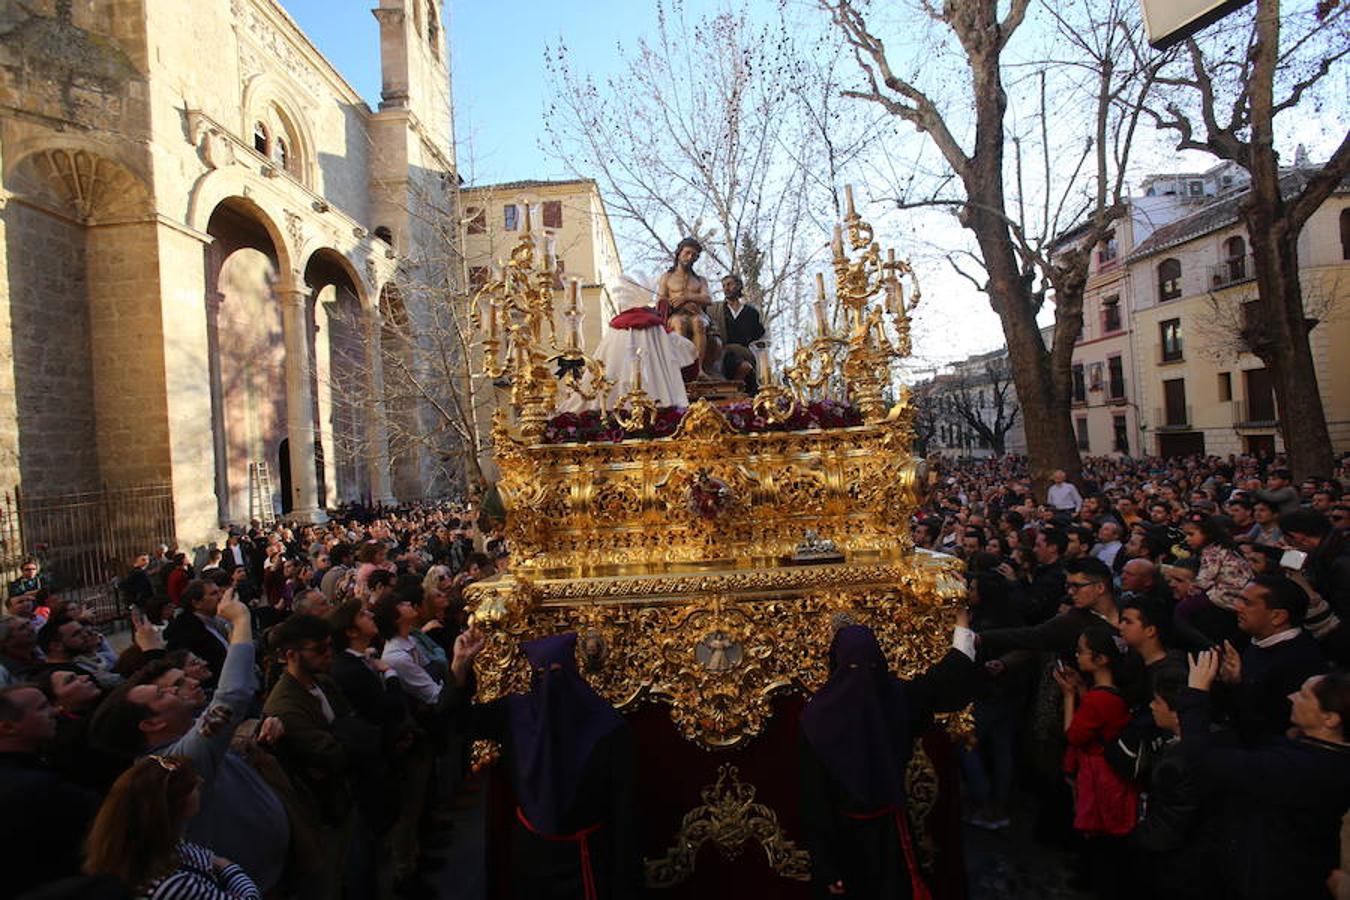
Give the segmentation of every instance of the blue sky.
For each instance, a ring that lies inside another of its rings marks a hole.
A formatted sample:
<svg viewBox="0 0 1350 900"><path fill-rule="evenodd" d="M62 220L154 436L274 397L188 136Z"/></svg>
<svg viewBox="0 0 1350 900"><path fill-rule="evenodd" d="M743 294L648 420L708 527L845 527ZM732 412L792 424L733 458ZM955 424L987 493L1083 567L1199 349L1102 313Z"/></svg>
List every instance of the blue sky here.
<svg viewBox="0 0 1350 900"><path fill-rule="evenodd" d="M516 0L509 4L495 0L445 0L449 31L458 159L464 178L479 183L569 175L539 147L542 117L549 90L544 59L545 47L564 41L578 69L602 78L620 68L618 48L656 30L655 4L647 0ZM374 109L379 102L380 80L377 24L370 10L378 0L281 0L282 6ZM1003 343L999 327L985 300L944 271L927 273L927 288L949 284L944 305L929 304L916 323L915 340L918 354L953 359ZM692 18L727 7L725 0L683 0L684 10ZM789 0L788 14L816 21L820 12L795 0ZM755 13L777 16L780 8L777 0L760 0L751 7Z"/></svg>
<svg viewBox="0 0 1350 900"><path fill-rule="evenodd" d="M456 120L457 154L461 172L467 181L481 183L519 179L557 177L569 174L539 147L543 113L549 90L544 58L545 46L566 43L576 70L603 78L617 71L621 63L618 48L656 30L654 0L443 0L448 21ZM915 355L942 362L1001 345L1001 329L986 300L942 263L931 261L923 267L926 292L941 301L926 303L915 324ZM279 0L300 26L374 109L379 102L380 80L377 24L370 10L379 0ZM1306 142L1315 157L1324 157L1343 135L1345 107L1343 99L1324 115L1293 114L1280 120L1282 142L1291 155L1295 143ZM891 49L923 66L923 31L907 21L903 27L889 29ZM1212 166L1211 158L1184 159L1167 146L1156 144L1153 163L1160 170ZM939 221L937 231L927 231L930 245L957 248L969 238L953 222ZM810 29L822 15L808 0L786 0L787 15L800 20L791 27ZM728 7L729 0L682 0L689 18ZM751 0L754 15L778 16L780 0ZM901 256L916 251L902 244L913 227L904 227L895 234ZM882 4L876 8L894 16L899 5ZM1158 143L1148 128L1141 138Z"/></svg>
<svg viewBox="0 0 1350 900"><path fill-rule="evenodd" d="M563 175L559 165L538 150L539 126L547 92L543 56L545 46L562 39L588 69L602 73L618 42L629 42L649 29L653 6L640 0L590 0L566 2L535 0L515 0L509 4L490 0L450 0L447 11L459 150L465 177L480 182ZM377 24L370 10L377 0L281 0L283 7L374 109L379 100L380 82ZM688 2L690 10L715 7L715 2Z"/></svg>

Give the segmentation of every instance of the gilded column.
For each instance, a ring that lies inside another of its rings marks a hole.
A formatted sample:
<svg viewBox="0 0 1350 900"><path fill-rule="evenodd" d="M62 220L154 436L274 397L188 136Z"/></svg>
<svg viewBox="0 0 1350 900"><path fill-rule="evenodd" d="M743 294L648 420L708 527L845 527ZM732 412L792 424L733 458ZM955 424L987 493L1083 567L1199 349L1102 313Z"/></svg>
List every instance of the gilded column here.
<svg viewBox="0 0 1350 900"><path fill-rule="evenodd" d="M384 379L383 375L382 332L383 321L377 306L366 307L366 341L368 382L367 389L368 400L365 419L370 491L373 502L389 505L398 505L391 486L391 469Z"/></svg>
<svg viewBox="0 0 1350 900"><path fill-rule="evenodd" d="M287 427L291 476L290 516L303 521L326 522L326 513L318 506L315 451L314 403L311 387L307 310L308 291L291 289L277 291L282 303L287 407Z"/></svg>

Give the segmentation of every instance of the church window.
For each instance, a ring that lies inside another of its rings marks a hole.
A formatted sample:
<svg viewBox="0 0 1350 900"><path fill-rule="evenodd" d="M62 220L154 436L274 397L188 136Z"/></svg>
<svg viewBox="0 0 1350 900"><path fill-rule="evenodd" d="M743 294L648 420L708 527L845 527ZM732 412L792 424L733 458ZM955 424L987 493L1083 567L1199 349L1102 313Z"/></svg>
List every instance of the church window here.
<svg viewBox="0 0 1350 900"><path fill-rule="evenodd" d="M264 155L268 155L268 146L269 142L267 129L265 124L260 121L254 123L253 130L253 146L256 151Z"/></svg>
<svg viewBox="0 0 1350 900"><path fill-rule="evenodd" d="M434 2L428 5L427 34L428 45L434 57L439 60L440 56L439 50L440 32L439 11Z"/></svg>
<svg viewBox="0 0 1350 900"><path fill-rule="evenodd" d="M279 136L273 142L271 158L277 167L284 171L290 171L291 156L286 141L283 137Z"/></svg>

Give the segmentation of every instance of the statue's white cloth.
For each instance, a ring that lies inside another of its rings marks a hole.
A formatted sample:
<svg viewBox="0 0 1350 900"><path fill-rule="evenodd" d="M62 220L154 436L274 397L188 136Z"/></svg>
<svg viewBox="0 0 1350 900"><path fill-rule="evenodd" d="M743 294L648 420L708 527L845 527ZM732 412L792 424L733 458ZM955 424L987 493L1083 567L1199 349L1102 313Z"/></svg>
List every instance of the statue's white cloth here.
<svg viewBox="0 0 1350 900"><path fill-rule="evenodd" d="M640 361L643 389L659 407L685 407L689 404L680 370L696 361L697 353L694 343L678 333L670 332L656 322L653 293L624 277L613 291L620 311L592 354L604 364L606 377L613 385L607 399L607 408L612 409L619 398L632 389L634 382L634 370ZM600 398L587 401L564 384L559 384L558 412L575 412L600 408ZM625 327L636 320L653 322L645 327ZM589 392L589 376L584 376L583 387ZM651 316L642 316L639 310L651 310Z"/></svg>

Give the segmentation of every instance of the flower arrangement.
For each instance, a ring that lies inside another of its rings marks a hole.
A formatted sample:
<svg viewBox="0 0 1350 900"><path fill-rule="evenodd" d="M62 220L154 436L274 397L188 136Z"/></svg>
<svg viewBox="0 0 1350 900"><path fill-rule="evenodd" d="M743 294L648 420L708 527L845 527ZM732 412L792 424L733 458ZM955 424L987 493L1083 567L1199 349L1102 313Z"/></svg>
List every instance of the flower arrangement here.
<svg viewBox="0 0 1350 900"><path fill-rule="evenodd" d="M626 433L611 416L603 416L596 410L561 414L548 421L543 441L550 444L603 442L616 443L630 437L650 439L668 437L675 432L686 410L682 408L666 407L660 409L650 429L636 434ZM744 433L757 433L850 427L864 424L861 413L855 406L826 399L799 406L786 421L774 424L757 415L749 400L723 405L718 408L734 429Z"/></svg>
<svg viewBox="0 0 1350 900"><path fill-rule="evenodd" d="M706 521L715 520L731 503L731 491L729 486L723 481L710 475L705 471L700 471L688 488L686 500L688 511L695 516Z"/></svg>

